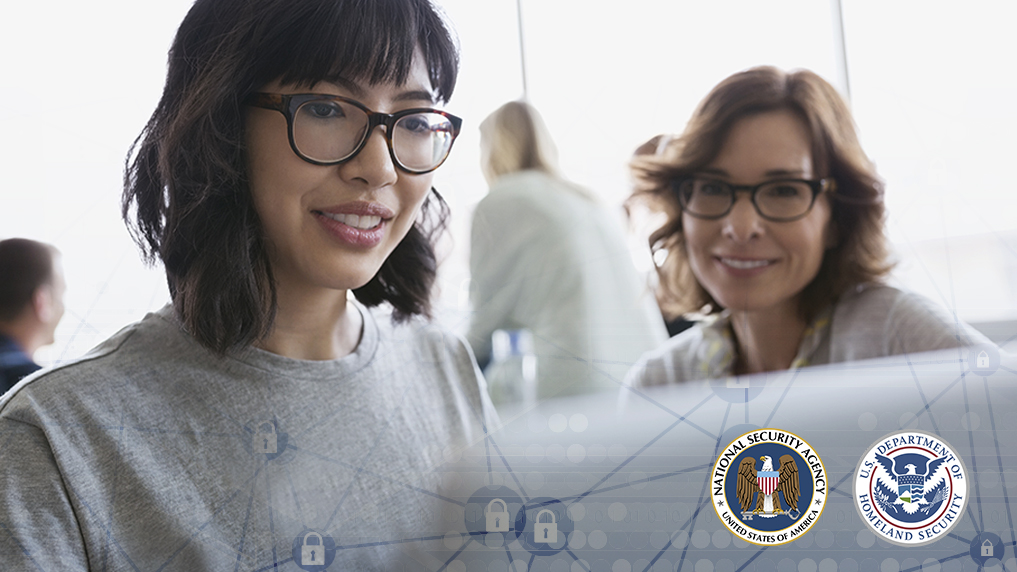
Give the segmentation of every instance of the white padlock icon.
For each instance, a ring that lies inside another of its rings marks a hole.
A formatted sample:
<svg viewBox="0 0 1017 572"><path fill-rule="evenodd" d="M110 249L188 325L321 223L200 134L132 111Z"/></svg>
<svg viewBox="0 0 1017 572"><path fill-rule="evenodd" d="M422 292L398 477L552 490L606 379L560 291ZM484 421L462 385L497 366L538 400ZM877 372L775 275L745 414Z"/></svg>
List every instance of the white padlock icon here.
<svg viewBox="0 0 1017 572"><path fill-rule="evenodd" d="M495 498L490 501L485 512L486 518L486 532L507 532L509 529L509 516L506 503L503 499ZM494 507L495 503L500 503L501 507Z"/></svg>
<svg viewBox="0 0 1017 572"><path fill-rule="evenodd" d="M557 527L555 514L551 510L543 509L538 513L534 527L534 542L548 544L555 542L557 539ZM545 513L550 516L550 522L540 522Z"/></svg>
<svg viewBox="0 0 1017 572"><path fill-rule="evenodd" d="M980 369L986 369L990 367L990 360L989 356L986 351L983 350L978 354L977 359L977 363L976 367Z"/></svg>
<svg viewBox="0 0 1017 572"><path fill-rule="evenodd" d="M323 566L325 562L323 537L319 534L312 531L304 535L301 551L301 566L312 565L319 565ZM316 544L310 544L311 540L316 541ZM308 539L313 535L314 538Z"/></svg>
<svg viewBox="0 0 1017 572"><path fill-rule="evenodd" d="M994 548L990 540L987 539L982 543L981 548L981 556L986 557L992 557L994 552Z"/></svg>
<svg viewBox="0 0 1017 572"><path fill-rule="evenodd" d="M270 421L266 421L258 425L258 429L254 437L255 450L263 454L273 454L277 453L277 435L275 431L275 425ZM268 430L262 430L268 426Z"/></svg>

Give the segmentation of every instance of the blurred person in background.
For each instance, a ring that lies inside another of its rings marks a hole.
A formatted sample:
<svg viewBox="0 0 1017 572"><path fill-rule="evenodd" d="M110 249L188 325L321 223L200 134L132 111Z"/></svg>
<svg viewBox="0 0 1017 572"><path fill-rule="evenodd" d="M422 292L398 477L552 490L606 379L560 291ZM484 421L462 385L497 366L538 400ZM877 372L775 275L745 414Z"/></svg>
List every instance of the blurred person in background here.
<svg viewBox="0 0 1017 572"><path fill-rule="evenodd" d="M22 378L41 368L33 360L36 349L54 343L54 332L64 313L65 282L59 252L50 245L23 238L13 238L0 241L0 395L10 389Z"/></svg>
<svg viewBox="0 0 1017 572"><path fill-rule="evenodd" d="M657 272L669 315L695 315L698 323L642 358L626 379L633 386L680 382L988 343L986 338L926 298L885 285L889 270L882 182L859 144L850 110L833 86L807 69L788 73L772 67L759 67L732 75L716 86L699 105L684 132L657 154L634 157L631 165L638 184L632 200L642 200L666 215L666 223L651 235L651 248L667 253Z"/></svg>
<svg viewBox="0 0 1017 572"><path fill-rule="evenodd" d="M645 352L667 339L663 321L647 282L635 269L620 225L615 215L586 190L565 179L558 169L556 148L540 115L530 104L516 100L503 105L481 123L481 167L491 189L473 213L470 256L472 316L468 337L480 364L487 364L492 358L492 333L498 330L528 329L532 334L537 371L537 398L542 398L618 388L625 370Z"/></svg>

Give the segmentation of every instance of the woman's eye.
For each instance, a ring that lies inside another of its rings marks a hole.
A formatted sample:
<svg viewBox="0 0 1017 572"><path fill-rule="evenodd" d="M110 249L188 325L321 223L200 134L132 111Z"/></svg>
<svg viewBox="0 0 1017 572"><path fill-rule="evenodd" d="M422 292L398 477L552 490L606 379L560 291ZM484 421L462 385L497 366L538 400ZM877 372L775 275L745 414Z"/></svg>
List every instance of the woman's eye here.
<svg viewBox="0 0 1017 572"><path fill-rule="evenodd" d="M728 193L728 186L714 182L701 182L697 187L697 191L705 195L712 196L724 195Z"/></svg>
<svg viewBox="0 0 1017 572"><path fill-rule="evenodd" d="M301 108L304 113L314 118L322 119L339 118L345 115L339 106L330 102L311 102L306 104Z"/></svg>
<svg viewBox="0 0 1017 572"><path fill-rule="evenodd" d="M427 133L432 131L430 121L424 116L410 115L399 120L399 127L404 130L417 134Z"/></svg>
<svg viewBox="0 0 1017 572"><path fill-rule="evenodd" d="M769 196L776 198L796 198L802 195L803 191L800 187L792 184L780 184L765 188L765 193Z"/></svg>

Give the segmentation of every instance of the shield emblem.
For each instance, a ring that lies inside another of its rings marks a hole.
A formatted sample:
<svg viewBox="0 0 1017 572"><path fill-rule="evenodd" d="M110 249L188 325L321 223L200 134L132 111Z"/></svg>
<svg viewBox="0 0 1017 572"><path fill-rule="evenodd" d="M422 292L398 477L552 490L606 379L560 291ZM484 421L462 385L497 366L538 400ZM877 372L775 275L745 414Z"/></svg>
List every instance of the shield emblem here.
<svg viewBox="0 0 1017 572"><path fill-rule="evenodd" d="M779 481L779 473L775 471L757 471L757 483L763 495L771 495L777 489Z"/></svg>
<svg viewBox="0 0 1017 572"><path fill-rule="evenodd" d="M907 503L911 503L911 495L912 485L898 485L898 495L901 500Z"/></svg>

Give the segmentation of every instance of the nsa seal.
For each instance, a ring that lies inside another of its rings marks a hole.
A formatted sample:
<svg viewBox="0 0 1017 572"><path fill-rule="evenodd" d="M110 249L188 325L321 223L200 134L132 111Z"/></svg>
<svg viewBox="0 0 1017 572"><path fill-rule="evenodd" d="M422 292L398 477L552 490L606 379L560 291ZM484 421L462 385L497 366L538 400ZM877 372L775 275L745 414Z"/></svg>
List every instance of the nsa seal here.
<svg viewBox="0 0 1017 572"><path fill-rule="evenodd" d="M854 475L854 494L855 504L862 518L877 535L889 542L905 546L915 546L935 541L944 535L962 518L967 496L966 473L961 460L950 445L935 435L921 431L904 431L888 435L873 444L861 459Z"/></svg>
<svg viewBox="0 0 1017 572"><path fill-rule="evenodd" d="M728 445L715 463L711 476L712 501L719 518L731 532L747 542L767 546L773 546L791 542L809 530L822 513L827 498L827 477L821 460L809 444L794 434L779 429L767 428L746 433Z"/></svg>

